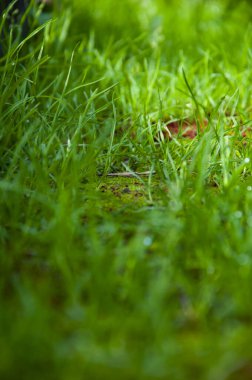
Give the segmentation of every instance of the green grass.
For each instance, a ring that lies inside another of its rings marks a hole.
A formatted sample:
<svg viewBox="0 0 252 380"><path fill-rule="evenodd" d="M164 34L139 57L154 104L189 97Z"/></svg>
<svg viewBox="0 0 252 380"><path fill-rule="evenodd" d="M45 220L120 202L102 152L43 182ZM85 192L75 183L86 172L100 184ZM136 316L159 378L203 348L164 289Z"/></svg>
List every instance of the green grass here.
<svg viewBox="0 0 252 380"><path fill-rule="evenodd" d="M252 172L251 131L244 137L241 130L251 126L252 13L249 2L216 1L114 0L75 1L56 3L54 13L46 15L34 10L34 32L21 42L16 31L6 44L6 54L0 58L0 283L0 378L5 379L50 379L71 380L92 379L250 380L252 376L252 354L250 349L252 334L251 284L252 280ZM162 132L168 120L180 120L184 118L196 120L199 133L194 141L178 136L169 141ZM133 178L109 178L108 172L132 172ZM205 119L209 121L204 132L199 129ZM149 171L149 176L143 177L133 173Z"/></svg>

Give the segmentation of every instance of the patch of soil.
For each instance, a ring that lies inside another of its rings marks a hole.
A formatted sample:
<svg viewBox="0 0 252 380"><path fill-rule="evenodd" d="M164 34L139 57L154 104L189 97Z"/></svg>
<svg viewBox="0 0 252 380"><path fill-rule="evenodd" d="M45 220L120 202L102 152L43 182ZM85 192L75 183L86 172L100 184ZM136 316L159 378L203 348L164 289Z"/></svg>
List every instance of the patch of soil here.
<svg viewBox="0 0 252 380"><path fill-rule="evenodd" d="M193 139L196 137L198 133L198 128L202 131L205 129L208 123L208 122L207 118L200 122L195 121L197 120L182 119L184 120L179 120L168 122L165 126L162 132L165 138L169 139L170 140L174 137L180 136L184 138Z"/></svg>
<svg viewBox="0 0 252 380"><path fill-rule="evenodd" d="M165 139L171 140L175 137L179 137L186 138L192 140L198 135L198 131L203 132L206 128L208 124L208 119L198 120L186 118L184 119L167 121L163 128L162 133ZM246 126L242 124L242 121L240 121L241 124L239 128L239 134L242 139L252 138L252 128L246 125ZM232 124L230 124L230 120L227 120L227 124L229 127L229 132L228 134L232 135L236 133L235 131L237 131L236 126L232 126ZM160 136L157 137L160 138Z"/></svg>

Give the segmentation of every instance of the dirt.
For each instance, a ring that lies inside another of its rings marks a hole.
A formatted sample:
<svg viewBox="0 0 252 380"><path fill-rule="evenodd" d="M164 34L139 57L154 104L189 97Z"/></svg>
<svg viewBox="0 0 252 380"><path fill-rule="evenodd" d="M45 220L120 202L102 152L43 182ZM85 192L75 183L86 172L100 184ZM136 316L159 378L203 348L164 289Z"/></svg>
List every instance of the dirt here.
<svg viewBox="0 0 252 380"><path fill-rule="evenodd" d="M181 119L183 120L172 121L167 123L164 128L162 132L163 132L164 137L170 140L174 137L180 136L184 138L193 139L197 136L199 130L203 132L208 123L207 119L202 120L204 121L199 121L187 119Z"/></svg>
<svg viewBox="0 0 252 380"><path fill-rule="evenodd" d="M186 118L184 119L167 121L165 126L163 128L162 133L165 139L171 140L175 137L180 137L192 140L197 137L198 133L203 133L208 125L208 119L198 120ZM239 120L240 124L239 131L239 136L243 139L251 138L251 126L243 125L241 120ZM237 130L236 126L232 125L232 121L227 117L227 122L228 134L235 135Z"/></svg>

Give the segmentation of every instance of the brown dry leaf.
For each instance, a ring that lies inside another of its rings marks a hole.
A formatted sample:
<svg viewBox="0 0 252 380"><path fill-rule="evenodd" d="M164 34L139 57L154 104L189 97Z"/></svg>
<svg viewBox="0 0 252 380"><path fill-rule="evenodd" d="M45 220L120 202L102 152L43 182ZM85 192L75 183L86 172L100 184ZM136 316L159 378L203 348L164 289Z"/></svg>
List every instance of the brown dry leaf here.
<svg viewBox="0 0 252 380"><path fill-rule="evenodd" d="M175 137L181 134L181 137L190 139L194 139L197 135L197 121L195 120L184 119L182 120L172 121L167 123L164 128L163 133L164 137L169 139L170 141L175 135ZM207 119L204 119L199 125L200 130L204 130L208 123Z"/></svg>
<svg viewBox="0 0 252 380"><path fill-rule="evenodd" d="M208 120L204 119L201 121L197 122L197 120L185 119L180 120L167 122L162 131L164 138L171 140L175 137L179 136L183 138L191 139L192 140L196 137L198 133L198 129L197 124L199 124L199 128L202 133L208 125ZM240 136L247 139L252 137L252 129L249 125L245 127L241 125L240 128Z"/></svg>

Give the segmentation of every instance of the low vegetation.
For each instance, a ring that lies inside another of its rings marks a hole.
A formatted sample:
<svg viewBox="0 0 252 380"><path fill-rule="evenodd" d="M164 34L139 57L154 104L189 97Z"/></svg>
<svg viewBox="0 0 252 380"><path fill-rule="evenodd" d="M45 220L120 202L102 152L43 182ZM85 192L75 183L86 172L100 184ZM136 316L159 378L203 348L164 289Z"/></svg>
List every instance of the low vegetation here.
<svg viewBox="0 0 252 380"><path fill-rule="evenodd" d="M152 380L157 379L248 380L252 378L251 327L252 236L251 117L252 14L249 2L215 1L114 0L70 1L64 0L46 13L34 5L32 12L33 26L29 35L20 38L20 26L13 26L0 61L0 247L0 348L0 378L5 379L59 379L64 380L91 379Z"/></svg>

